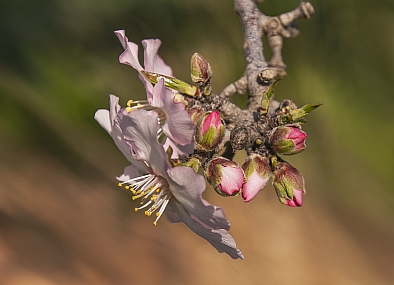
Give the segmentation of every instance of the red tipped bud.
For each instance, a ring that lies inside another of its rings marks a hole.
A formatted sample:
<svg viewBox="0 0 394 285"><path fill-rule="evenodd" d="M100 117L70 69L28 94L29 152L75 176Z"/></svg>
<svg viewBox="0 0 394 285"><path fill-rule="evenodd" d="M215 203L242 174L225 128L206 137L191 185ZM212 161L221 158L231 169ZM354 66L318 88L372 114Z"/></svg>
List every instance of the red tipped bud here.
<svg viewBox="0 0 394 285"><path fill-rule="evenodd" d="M271 168L268 159L258 154L251 154L246 160L242 167L244 171L245 177L247 181L242 188L242 195L244 202L248 202L252 200L258 193L260 191L265 187L269 180L271 173Z"/></svg>
<svg viewBox="0 0 394 285"><path fill-rule="evenodd" d="M302 206L302 202L303 194L305 194L305 185L303 177L297 169L293 167L289 164L285 162L277 162L273 177L273 185L275 189L280 202L288 206L294 207L298 207Z"/></svg>
<svg viewBox="0 0 394 285"><path fill-rule="evenodd" d="M215 110L215 111L205 113L197 122L195 140L197 148L201 150L208 151L214 150L220 143L224 136L224 122L221 118L219 112Z"/></svg>
<svg viewBox="0 0 394 285"><path fill-rule="evenodd" d="M270 145L277 153L285 155L291 155L296 154L302 151L307 147L305 141L307 136L305 132L302 131L298 125L289 125L287 126L281 126L274 129L271 135L270 140Z"/></svg>
<svg viewBox="0 0 394 285"><path fill-rule="evenodd" d="M217 193L223 196L234 196L238 194L245 180L243 172L239 165L235 162L222 157L216 157L210 161L207 168L204 173L204 174L208 181L213 187Z"/></svg>

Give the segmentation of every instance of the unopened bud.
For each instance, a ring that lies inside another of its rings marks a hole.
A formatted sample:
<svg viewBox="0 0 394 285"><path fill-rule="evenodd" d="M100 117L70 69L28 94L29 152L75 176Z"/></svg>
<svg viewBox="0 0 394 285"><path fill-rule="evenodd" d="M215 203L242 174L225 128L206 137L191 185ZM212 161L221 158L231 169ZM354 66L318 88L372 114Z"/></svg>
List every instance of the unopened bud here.
<svg viewBox="0 0 394 285"><path fill-rule="evenodd" d="M238 194L241 189L243 184L245 180L243 172L240 166L235 162L222 157L216 157L210 161L207 168L204 173L204 174L208 181L213 187L218 194L224 196L234 196Z"/></svg>
<svg viewBox="0 0 394 285"><path fill-rule="evenodd" d="M297 169L293 167L289 164L285 162L277 162L273 177L273 185L275 189L280 202L285 205L293 207L298 207L302 206L302 202L303 194L305 194L305 185L304 180L302 176Z"/></svg>
<svg viewBox="0 0 394 285"><path fill-rule="evenodd" d="M194 53L191 59L191 77L192 81L196 86L200 86L205 84L206 83L211 79L212 75L212 70L210 64L198 53Z"/></svg>
<svg viewBox="0 0 394 285"><path fill-rule="evenodd" d="M251 154L246 160L242 167L245 175L246 181L242 188L242 195L244 202L248 202L252 200L258 193L260 191L265 187L269 180L271 173L271 168L268 159L258 154Z"/></svg>
<svg viewBox="0 0 394 285"><path fill-rule="evenodd" d="M201 150L208 151L214 150L220 143L224 136L224 121L221 119L219 111L215 110L215 111L205 113L198 121L196 127L196 132L195 139L196 147Z"/></svg>
<svg viewBox="0 0 394 285"><path fill-rule="evenodd" d="M285 155L291 155L296 154L302 151L307 147L305 141L307 136L305 132L302 131L298 125L289 125L287 126L281 126L274 129L271 135L270 140L270 145L277 153Z"/></svg>

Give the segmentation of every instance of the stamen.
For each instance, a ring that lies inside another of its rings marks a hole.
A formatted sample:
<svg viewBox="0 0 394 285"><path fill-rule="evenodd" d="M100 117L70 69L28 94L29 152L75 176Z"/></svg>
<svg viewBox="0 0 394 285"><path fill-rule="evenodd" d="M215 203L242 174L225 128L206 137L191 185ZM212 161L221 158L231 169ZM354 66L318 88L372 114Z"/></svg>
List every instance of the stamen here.
<svg viewBox="0 0 394 285"><path fill-rule="evenodd" d="M149 174L143 176L137 177L120 183L117 185L121 186L125 185L125 188L130 190L133 194L132 199L135 200L141 198L140 203L141 206L133 208L136 212L142 209L149 208L143 213L147 216L151 216L155 212L156 220L153 222L155 226L163 213L172 196L171 192L169 190L167 182L161 177L159 177L153 174Z"/></svg>
<svg viewBox="0 0 394 285"><path fill-rule="evenodd" d="M156 227L157 223L157 222L160 218L166 207L169 202L169 198L168 200L165 200L165 201L161 207L159 211L159 212L156 213L157 218L156 219L153 223Z"/></svg>

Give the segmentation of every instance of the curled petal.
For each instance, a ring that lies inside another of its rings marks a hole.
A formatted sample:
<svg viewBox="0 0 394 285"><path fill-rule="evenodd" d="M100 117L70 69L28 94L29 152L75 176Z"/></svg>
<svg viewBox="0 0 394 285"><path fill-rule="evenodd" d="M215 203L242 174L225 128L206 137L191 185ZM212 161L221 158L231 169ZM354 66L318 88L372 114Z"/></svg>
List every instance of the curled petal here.
<svg viewBox="0 0 394 285"><path fill-rule="evenodd" d="M171 192L174 196L182 205L189 215L194 217L207 226L207 227L215 229L230 229L230 223L227 219L222 208L210 204L206 201L202 199L202 193L206 186L204 178L200 175L194 172L192 168L184 166L177 166L167 171L169 177L168 181L170 185Z"/></svg>
<svg viewBox="0 0 394 285"><path fill-rule="evenodd" d="M146 71L158 73L165 75L172 76L172 71L171 67L169 67L159 55L158 50L162 42L158 39L148 39L142 41L142 44L144 48L144 67Z"/></svg>
<svg viewBox="0 0 394 285"><path fill-rule="evenodd" d="M126 64L131 66L139 72L143 69L139 62L138 57L138 45L132 42L129 42L127 36L126 38L124 30L118 30L120 31L115 31L115 33L122 45L124 49L124 51L119 57L119 58L120 63Z"/></svg>
<svg viewBox="0 0 394 285"><path fill-rule="evenodd" d="M127 47L128 38L126 37L125 32L124 30L116 30L118 31L114 31L115 35L117 36L123 48L124 49L128 48Z"/></svg>
<svg viewBox="0 0 394 285"><path fill-rule="evenodd" d="M170 202L171 207L181 220L194 232L201 237L208 241L218 252L227 254L234 259L238 259L239 258L243 259L244 257L241 251L237 249L235 241L232 237L226 230L222 229L212 229L205 226L190 216L188 214L185 210L180 203L173 199Z"/></svg>

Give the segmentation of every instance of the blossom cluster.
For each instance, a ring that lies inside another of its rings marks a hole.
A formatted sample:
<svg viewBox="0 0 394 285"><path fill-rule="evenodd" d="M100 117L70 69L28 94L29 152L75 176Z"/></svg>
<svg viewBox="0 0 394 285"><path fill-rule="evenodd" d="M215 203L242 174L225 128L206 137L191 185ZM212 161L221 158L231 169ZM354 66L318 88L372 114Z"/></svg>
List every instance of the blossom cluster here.
<svg viewBox="0 0 394 285"><path fill-rule="evenodd" d="M229 234L230 224L222 208L211 204L202 198L202 194L206 187L206 179L221 196L240 196L247 202L251 201L267 184L271 178L279 200L282 204L293 207L301 206L305 187L303 176L293 167L282 159L279 155L292 155L305 150L306 133L300 129L303 117L315 107L309 105L302 108L289 108L284 103L270 114L270 122L261 132L264 142L261 138L254 142L254 147L247 149L248 157L241 166L227 156L218 154L230 140L225 117L211 104L207 104L211 98L219 98L212 94L210 83L212 72L210 65L200 54L193 54L191 61L191 71L192 85L173 77L172 70L157 53L162 41L155 39L142 40L144 51L144 67L138 61L138 45L128 40L124 31L114 31L124 50L119 59L120 63L132 66L137 72L146 89L146 99L138 101L129 100L124 108L120 106L118 97L110 95L109 110L101 109L96 112L95 119L110 135L119 149L130 163L118 178L120 185L131 191L133 200L140 201L135 211L143 211L146 216L155 215L154 224L155 226L163 214L171 224L182 222L195 233L207 241L220 253L224 252L234 259L243 258L243 254L237 247L233 237ZM272 96L273 88L263 97L262 106L268 106ZM260 108L260 118L266 118L267 113L264 108ZM203 175L197 173L201 167Z"/></svg>

